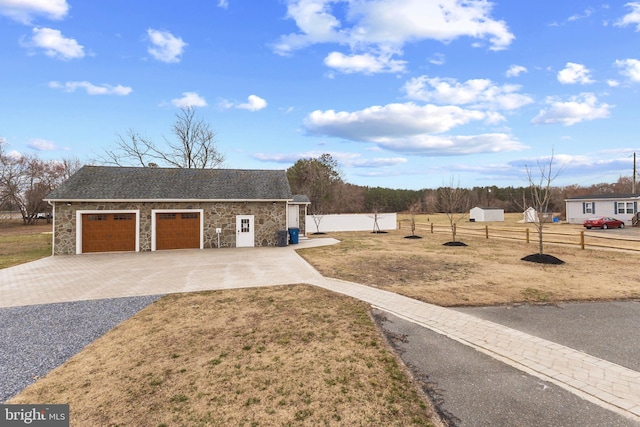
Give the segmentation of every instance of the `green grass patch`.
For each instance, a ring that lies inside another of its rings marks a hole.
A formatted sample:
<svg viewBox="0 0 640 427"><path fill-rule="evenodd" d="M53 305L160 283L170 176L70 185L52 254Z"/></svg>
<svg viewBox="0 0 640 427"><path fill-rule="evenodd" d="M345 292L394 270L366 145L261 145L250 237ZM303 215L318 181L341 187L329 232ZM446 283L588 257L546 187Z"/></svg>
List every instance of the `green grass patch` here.
<svg viewBox="0 0 640 427"><path fill-rule="evenodd" d="M9 267L46 257L51 255L52 236L49 234L18 234L14 235L11 234L7 235L0 235L0 269Z"/></svg>

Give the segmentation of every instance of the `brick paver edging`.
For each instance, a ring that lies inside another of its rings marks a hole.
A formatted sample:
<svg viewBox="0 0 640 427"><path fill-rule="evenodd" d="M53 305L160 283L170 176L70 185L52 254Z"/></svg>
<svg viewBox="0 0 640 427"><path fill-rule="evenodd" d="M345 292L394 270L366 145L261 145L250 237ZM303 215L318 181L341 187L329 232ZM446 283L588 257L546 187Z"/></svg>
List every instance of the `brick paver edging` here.
<svg viewBox="0 0 640 427"><path fill-rule="evenodd" d="M640 421L640 372L635 371L553 342L546 340L491 322L452 310L422 302L390 292L336 279L325 279L324 283L319 286L360 299L379 309L420 325L478 350L513 367L559 386L585 399L632 419Z"/></svg>

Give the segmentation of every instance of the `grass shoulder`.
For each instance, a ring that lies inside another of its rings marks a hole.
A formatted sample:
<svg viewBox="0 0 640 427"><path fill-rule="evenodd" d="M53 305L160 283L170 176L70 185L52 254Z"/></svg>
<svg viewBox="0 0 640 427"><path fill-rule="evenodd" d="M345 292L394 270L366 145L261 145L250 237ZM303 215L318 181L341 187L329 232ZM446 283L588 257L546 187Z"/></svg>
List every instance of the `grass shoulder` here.
<svg viewBox="0 0 640 427"><path fill-rule="evenodd" d="M70 404L72 425L312 425L347 425L430 426L437 422L437 418L376 327L366 304L313 286L296 285L280 287L168 295L112 330L13 399L9 403L42 402Z"/></svg>
<svg viewBox="0 0 640 427"><path fill-rule="evenodd" d="M12 220L6 220L0 223L0 269L10 267L39 259L51 255L52 247L52 224L23 225L22 221Z"/></svg>

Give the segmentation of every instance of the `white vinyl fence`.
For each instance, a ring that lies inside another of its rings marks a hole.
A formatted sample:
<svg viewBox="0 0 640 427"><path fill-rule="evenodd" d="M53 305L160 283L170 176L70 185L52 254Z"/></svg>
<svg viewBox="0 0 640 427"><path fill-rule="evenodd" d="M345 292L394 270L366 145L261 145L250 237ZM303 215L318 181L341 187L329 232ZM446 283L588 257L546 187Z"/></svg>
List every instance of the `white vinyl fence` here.
<svg viewBox="0 0 640 427"><path fill-rule="evenodd" d="M396 213L392 213L372 214L346 214L324 215L306 215L306 232L310 234L318 232L362 231L374 231L374 222L377 218L377 224L380 230L395 230L397 227L397 217Z"/></svg>

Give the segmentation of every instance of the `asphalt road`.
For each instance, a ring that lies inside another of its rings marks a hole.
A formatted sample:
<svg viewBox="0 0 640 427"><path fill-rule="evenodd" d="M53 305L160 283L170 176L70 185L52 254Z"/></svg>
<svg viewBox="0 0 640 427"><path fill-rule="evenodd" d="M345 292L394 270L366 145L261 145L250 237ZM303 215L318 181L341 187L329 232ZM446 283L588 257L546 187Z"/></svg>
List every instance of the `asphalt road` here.
<svg viewBox="0 0 640 427"><path fill-rule="evenodd" d="M583 399L555 385L526 374L473 349L415 324L376 310L376 317L403 360L422 384L451 426L581 426L636 426L640 424ZM555 306L508 306L458 309L458 310L556 342L638 371L640 367L637 352L640 347L640 302L562 304Z"/></svg>

